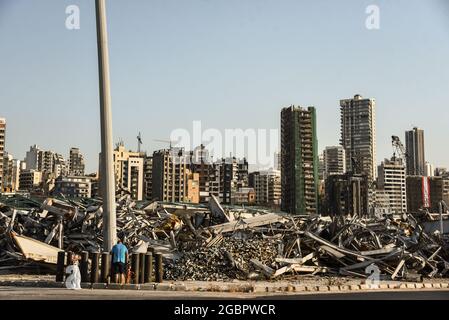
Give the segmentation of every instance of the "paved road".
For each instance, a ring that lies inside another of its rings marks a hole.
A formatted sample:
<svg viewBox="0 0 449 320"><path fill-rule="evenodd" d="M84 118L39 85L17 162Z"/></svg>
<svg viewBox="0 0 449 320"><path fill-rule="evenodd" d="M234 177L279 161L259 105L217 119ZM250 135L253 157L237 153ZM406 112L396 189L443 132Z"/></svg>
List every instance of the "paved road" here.
<svg viewBox="0 0 449 320"><path fill-rule="evenodd" d="M37 288L0 287L0 300L116 300L122 300L126 299L133 300L175 300L208 299L256 299L261 300L272 299L276 300L280 299L295 300L327 300L331 299L358 300L392 299L403 300L449 300L449 290L421 290L409 291L401 290L379 291L369 291L353 293L352 292L334 293L305 293L259 294L231 293L203 292L181 292L169 291L165 292L157 291L131 290L127 291L121 290L94 290L86 289L74 291L63 289Z"/></svg>

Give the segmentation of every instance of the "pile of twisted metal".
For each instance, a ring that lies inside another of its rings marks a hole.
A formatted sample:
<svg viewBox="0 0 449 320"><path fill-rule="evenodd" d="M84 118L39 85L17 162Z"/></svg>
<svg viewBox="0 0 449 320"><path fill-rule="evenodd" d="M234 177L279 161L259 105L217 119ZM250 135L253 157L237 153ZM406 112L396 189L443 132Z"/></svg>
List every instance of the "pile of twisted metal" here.
<svg viewBox="0 0 449 320"><path fill-rule="evenodd" d="M205 281L243 279L284 279L304 275L348 276L367 278L366 270L378 269L383 278L396 280L416 280L425 277L447 277L449 268L449 238L440 232L428 229L420 218L405 214L399 217L297 216L260 208L227 207L221 205L215 197L211 197L209 204L199 205L179 203L147 202L133 202L129 196L123 196L117 200L117 234L133 252L145 253L150 249L163 254L165 265L165 278L171 280L201 280ZM57 253L62 250L76 252L100 252L103 244L102 227L102 199L60 199L48 198L41 202L18 196L0 199L0 271L35 266L52 268L55 264Z"/></svg>

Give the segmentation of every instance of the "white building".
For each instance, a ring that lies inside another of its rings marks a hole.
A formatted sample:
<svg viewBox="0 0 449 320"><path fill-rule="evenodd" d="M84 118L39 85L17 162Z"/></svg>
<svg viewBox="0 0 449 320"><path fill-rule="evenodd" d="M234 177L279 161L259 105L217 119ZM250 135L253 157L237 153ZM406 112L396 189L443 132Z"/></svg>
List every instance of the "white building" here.
<svg viewBox="0 0 449 320"><path fill-rule="evenodd" d="M425 176L432 177L434 176L434 167L433 165L426 161L425 164Z"/></svg>
<svg viewBox="0 0 449 320"><path fill-rule="evenodd" d="M21 166L21 161L13 158L14 157L6 152L3 159L3 189L7 192L13 192L18 191L19 187L19 182Z"/></svg>
<svg viewBox="0 0 449 320"><path fill-rule="evenodd" d="M407 209L406 186L406 172L405 165L402 160L403 159L393 157L391 160L385 159L378 168L378 189L384 191L389 198L389 206L391 213L396 214L405 213Z"/></svg>
<svg viewBox="0 0 449 320"><path fill-rule="evenodd" d="M115 175L117 191L121 190L130 192L133 199L138 201L143 200L144 192L144 163L145 159L143 154L126 150L123 144L119 144L113 153L114 161Z"/></svg>
<svg viewBox="0 0 449 320"><path fill-rule="evenodd" d="M56 195L63 195L67 197L74 198L91 198L92 187L91 178L87 177L73 176L65 177L61 177L57 178L55 182L55 188L53 192Z"/></svg>

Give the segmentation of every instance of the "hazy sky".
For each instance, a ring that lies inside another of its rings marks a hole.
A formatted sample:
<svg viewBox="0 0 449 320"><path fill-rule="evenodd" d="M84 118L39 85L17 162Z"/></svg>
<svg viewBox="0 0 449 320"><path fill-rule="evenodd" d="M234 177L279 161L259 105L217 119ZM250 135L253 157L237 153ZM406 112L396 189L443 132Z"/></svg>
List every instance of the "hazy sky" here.
<svg viewBox="0 0 449 320"><path fill-rule="evenodd" d="M444 0L333 1L265 0L159 0L107 0L109 32L113 115L115 140L122 138L129 148L136 148L136 135L141 130L144 143L143 149L150 151L167 146L153 139L167 139L174 128L191 129L193 120L201 120L203 128L266 128L279 128L279 109L292 103L303 106L313 105L317 108L319 149L339 143L339 100L358 94L375 98L377 103L377 161L392 155L391 134L399 135L404 141L404 131L415 125L425 129L426 159L437 166L449 166L449 150L447 146L449 125L449 2ZM67 155L70 146L78 146L86 156L89 171L97 170L98 153L100 149L96 38L93 0L0 0L0 115L7 118L7 150L17 158L23 159L26 151L32 144ZM369 30L365 27L366 7L372 3L380 7L380 30ZM80 7L80 30L69 30L65 28L66 7L73 4Z"/></svg>

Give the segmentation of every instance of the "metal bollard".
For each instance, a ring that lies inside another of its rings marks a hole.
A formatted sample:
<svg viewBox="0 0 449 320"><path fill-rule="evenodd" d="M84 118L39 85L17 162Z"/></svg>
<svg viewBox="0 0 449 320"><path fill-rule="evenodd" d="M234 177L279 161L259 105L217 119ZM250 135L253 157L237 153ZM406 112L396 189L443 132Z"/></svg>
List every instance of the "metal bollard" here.
<svg viewBox="0 0 449 320"><path fill-rule="evenodd" d="M89 260L89 254L87 251L83 251L81 255L80 268L81 276L81 280L83 283L87 283L89 280L88 266Z"/></svg>
<svg viewBox="0 0 449 320"><path fill-rule="evenodd" d="M56 282L63 282L64 280L64 272L65 264L66 254L64 251L60 251L57 256L57 260L56 277Z"/></svg>
<svg viewBox="0 0 449 320"><path fill-rule="evenodd" d="M145 283L149 283L152 282L153 272L153 256L151 252L150 252L145 255L145 275L144 277Z"/></svg>
<svg viewBox="0 0 449 320"><path fill-rule="evenodd" d="M101 256L101 276L100 278L102 283L110 283L110 272L111 268L110 261L110 255L108 252L104 252Z"/></svg>
<svg viewBox="0 0 449 320"><path fill-rule="evenodd" d="M163 261L162 254L158 253L156 255L155 253L156 267L156 282L158 283L162 283L163 281Z"/></svg>
<svg viewBox="0 0 449 320"><path fill-rule="evenodd" d="M91 283L98 283L99 277L99 261L100 253L96 252L91 254L92 263L91 268Z"/></svg>
<svg viewBox="0 0 449 320"><path fill-rule="evenodd" d="M134 284L138 284L139 282L140 275L139 272L140 265L139 258L140 257L138 253L133 253L132 255L131 264L131 268L133 276L132 277L132 283Z"/></svg>
<svg viewBox="0 0 449 320"><path fill-rule="evenodd" d="M146 268L145 261L145 253L141 253L139 254L140 268L139 273L140 277L139 278L139 282L140 284L144 284L145 282L145 266Z"/></svg>

